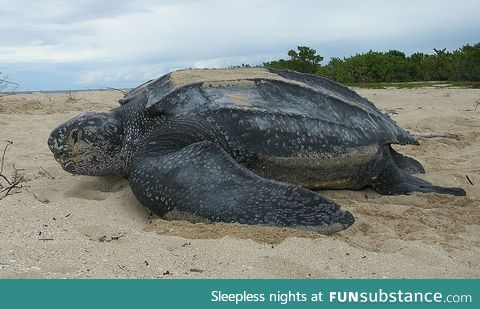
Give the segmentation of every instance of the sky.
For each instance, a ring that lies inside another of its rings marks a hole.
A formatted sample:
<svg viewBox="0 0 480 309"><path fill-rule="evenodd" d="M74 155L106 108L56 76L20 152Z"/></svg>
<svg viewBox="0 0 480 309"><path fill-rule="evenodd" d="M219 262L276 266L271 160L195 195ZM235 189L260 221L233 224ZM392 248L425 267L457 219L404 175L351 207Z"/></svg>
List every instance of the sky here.
<svg viewBox="0 0 480 309"><path fill-rule="evenodd" d="M398 49L408 54L418 51L432 53L434 48L456 49L464 45L480 42L480 0L425 0L421 1L353 0L322 1L316 0L206 0L196 1L182 0L150 1L90 0L58 1L0 0L0 72L10 80L19 84L19 90L95 89L109 87L133 87L147 80L158 77L173 70L190 67L224 67L244 63L255 65L263 62L287 57L287 51L301 45L312 47L325 58L324 63L331 57L343 57L370 50L383 51Z"/></svg>

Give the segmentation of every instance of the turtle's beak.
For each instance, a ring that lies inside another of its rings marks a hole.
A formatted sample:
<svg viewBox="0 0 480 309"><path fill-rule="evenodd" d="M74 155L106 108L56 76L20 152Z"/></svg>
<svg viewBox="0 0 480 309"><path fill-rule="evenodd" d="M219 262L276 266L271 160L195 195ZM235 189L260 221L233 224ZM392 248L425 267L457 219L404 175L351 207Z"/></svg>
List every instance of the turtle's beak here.
<svg viewBox="0 0 480 309"><path fill-rule="evenodd" d="M47 143L49 148L51 152L55 154L56 147L57 149L58 147L58 142L54 135L54 132L52 132L49 137Z"/></svg>
<svg viewBox="0 0 480 309"><path fill-rule="evenodd" d="M58 129L53 130L50 135L47 142L48 146L50 150L54 155L57 160L58 156L62 154L64 146L61 139L59 130Z"/></svg>
<svg viewBox="0 0 480 309"><path fill-rule="evenodd" d="M47 142L49 148L53 154L55 159L61 164L65 163L68 159L68 151L67 146L66 144L61 142L61 138L60 138L58 130L56 128L50 135Z"/></svg>
<svg viewBox="0 0 480 309"><path fill-rule="evenodd" d="M53 154L56 161L61 165L64 170L73 174L75 165L71 160L69 156L69 147L63 143L62 143L60 138L59 138L57 130L54 130L49 137L47 143L49 148Z"/></svg>

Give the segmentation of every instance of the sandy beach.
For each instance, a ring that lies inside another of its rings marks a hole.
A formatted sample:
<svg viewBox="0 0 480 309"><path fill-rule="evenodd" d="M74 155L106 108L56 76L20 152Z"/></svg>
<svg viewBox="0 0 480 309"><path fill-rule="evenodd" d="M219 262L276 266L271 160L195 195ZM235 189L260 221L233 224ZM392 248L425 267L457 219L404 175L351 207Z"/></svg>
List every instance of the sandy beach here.
<svg viewBox="0 0 480 309"><path fill-rule="evenodd" d="M320 192L354 214L357 222L347 230L328 236L297 230L248 226L233 224L208 224L160 219L149 212L135 199L126 180L118 178L73 176L63 171L48 149L46 142L51 130L69 118L86 111L106 111L117 106L122 94L116 91L101 91L48 94L41 93L19 94L0 98L0 155L8 141L12 142L5 153L3 174L11 178L15 169L25 180L5 198L0 193L0 278L7 278L261 278L480 278L480 133L480 89L421 88L413 89L356 90L369 99L407 130L418 132L447 132L456 134L458 138L420 138L421 146L396 146L405 154L413 156L425 166L426 174L419 176L440 186L461 186L468 192L466 197L419 193L408 196L381 196L372 190L350 191L344 190Z"/></svg>

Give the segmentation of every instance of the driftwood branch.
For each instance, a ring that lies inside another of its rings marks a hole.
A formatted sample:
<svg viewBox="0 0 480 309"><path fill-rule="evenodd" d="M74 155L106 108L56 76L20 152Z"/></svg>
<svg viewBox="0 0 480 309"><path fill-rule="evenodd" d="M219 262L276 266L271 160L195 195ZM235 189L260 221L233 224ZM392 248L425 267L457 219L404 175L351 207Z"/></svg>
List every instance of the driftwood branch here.
<svg viewBox="0 0 480 309"><path fill-rule="evenodd" d="M4 75L3 76L1 71L0 73L0 98L6 96L14 94L15 91L20 85L14 82L7 80L8 77Z"/></svg>
<svg viewBox="0 0 480 309"><path fill-rule="evenodd" d="M9 144L10 145L14 143L11 141L7 141L7 143L5 147L4 148L0 164L0 178L4 180L6 183L6 185L2 185L1 181L0 184L0 200L6 197L11 194L12 190L22 187L21 183L25 181L24 177L17 172L21 169L17 169L13 164L14 173L12 179L10 179L3 174L3 170L6 152L8 148Z"/></svg>
<svg viewBox="0 0 480 309"><path fill-rule="evenodd" d="M122 89L110 87L106 87L104 88L108 89L121 92L124 96L128 95L129 91Z"/></svg>
<svg viewBox="0 0 480 309"><path fill-rule="evenodd" d="M4 148L1 160L0 169L0 175L3 175L4 162L6 153L7 150L10 145L14 143L11 141L7 141L7 143ZM7 181L8 183L8 179L6 179Z"/></svg>
<svg viewBox="0 0 480 309"><path fill-rule="evenodd" d="M456 134L451 133L447 132L410 132L411 135L418 138L420 137L425 138L443 138L454 139L459 140L459 136Z"/></svg>
<svg viewBox="0 0 480 309"><path fill-rule="evenodd" d="M7 80L7 77L3 77L1 78L0 79L0 83L13 85L18 87L19 85L20 84ZM1 75L3 73L1 72L0 72Z"/></svg>

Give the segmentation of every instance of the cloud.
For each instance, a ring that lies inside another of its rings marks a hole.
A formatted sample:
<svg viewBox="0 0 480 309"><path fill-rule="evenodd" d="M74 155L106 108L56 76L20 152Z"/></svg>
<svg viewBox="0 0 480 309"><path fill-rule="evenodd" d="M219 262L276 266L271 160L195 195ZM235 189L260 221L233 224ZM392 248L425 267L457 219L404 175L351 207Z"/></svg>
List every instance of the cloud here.
<svg viewBox="0 0 480 309"><path fill-rule="evenodd" d="M311 46L325 56L343 56L370 49L401 49L408 52L418 50L427 51L435 47L457 47L468 42L480 41L480 20L477 16L480 6L478 1L459 0L455 1L415 1L389 2L377 0L363 1L318 1L240 0L224 1L216 0L194 1L97 1L93 0L59 1L34 1L18 0L14 2L0 1L2 16L0 23L0 68L29 68L41 66L50 74L49 67L61 67L70 76L68 84L60 87L91 86L97 83L139 83L147 76L156 76L169 70L183 67L224 66L242 63L258 63L284 55L287 50L299 44ZM27 86L42 88L45 81L39 80L37 84ZM14 71L11 76L22 72Z"/></svg>
<svg viewBox="0 0 480 309"><path fill-rule="evenodd" d="M164 73L185 68L205 68L226 67L246 63L260 63L282 56L279 54L264 54L249 57L245 56L235 57L211 58L186 61L170 61L158 63L149 63L147 60L144 64L130 65L124 63L118 62L113 66L107 66L104 68L93 68L89 70L80 71L76 84L80 86L93 85L100 87L113 83L119 83L123 85L133 85L139 82L146 81L155 78Z"/></svg>

